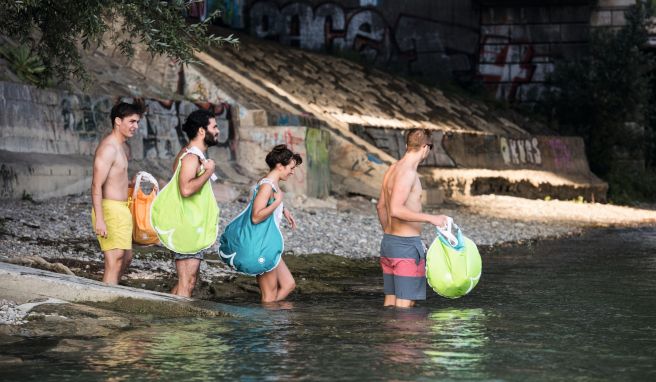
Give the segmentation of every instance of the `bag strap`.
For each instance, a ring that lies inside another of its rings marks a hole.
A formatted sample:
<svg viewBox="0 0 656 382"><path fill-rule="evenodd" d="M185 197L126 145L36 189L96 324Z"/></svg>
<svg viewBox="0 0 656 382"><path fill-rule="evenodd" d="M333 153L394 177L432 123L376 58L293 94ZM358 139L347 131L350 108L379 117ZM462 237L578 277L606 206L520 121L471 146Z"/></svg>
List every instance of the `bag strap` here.
<svg viewBox="0 0 656 382"><path fill-rule="evenodd" d="M157 180L150 173L143 171L138 171L134 178L133 196L132 194L133 200L136 199L137 192L141 187L141 180L145 180L152 184L155 191L159 194L159 186Z"/></svg>
<svg viewBox="0 0 656 382"><path fill-rule="evenodd" d="M256 192L262 184L269 184L272 188L274 192L278 192L278 190L274 183L274 182L267 178L262 178L257 184L255 188Z"/></svg>
<svg viewBox="0 0 656 382"><path fill-rule="evenodd" d="M201 160L201 162L206 160L204 153L201 150L194 146L190 146L185 148L186 153L195 155ZM219 178L215 175L217 174L212 174L210 178L212 181L216 182ZM181 160L184 155L179 159Z"/></svg>
<svg viewBox="0 0 656 382"><path fill-rule="evenodd" d="M453 222L453 218L447 216L447 222L445 227L440 227L436 226L437 232L445 238L452 247L456 247L460 244L458 239L452 231L455 227L456 232L460 228Z"/></svg>

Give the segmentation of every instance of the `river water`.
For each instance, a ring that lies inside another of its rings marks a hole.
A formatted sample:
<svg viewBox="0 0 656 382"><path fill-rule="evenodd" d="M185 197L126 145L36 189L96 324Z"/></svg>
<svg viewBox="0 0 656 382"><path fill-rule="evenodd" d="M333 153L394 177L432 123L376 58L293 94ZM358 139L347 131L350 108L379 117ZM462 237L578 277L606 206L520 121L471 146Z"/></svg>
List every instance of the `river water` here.
<svg viewBox="0 0 656 382"><path fill-rule="evenodd" d="M354 292L346 294L297 296L288 304L267 310L251 301L232 301L228 309L236 316L232 318L153 320L148 327L121 332L113 337L98 339L72 339L61 342L45 339L26 341L0 350L0 355L21 356L23 364L3 365L0 374L2 380L130 381L149 380L195 381L212 380L273 381L366 381L371 380L412 381L460 380L519 381L579 381L656 380L656 229L595 230L583 236L494 250L484 256L483 278L470 296L450 301L433 294L417 308L402 310L381 307L383 297L367 288L382 283L382 279L373 277L351 280Z"/></svg>

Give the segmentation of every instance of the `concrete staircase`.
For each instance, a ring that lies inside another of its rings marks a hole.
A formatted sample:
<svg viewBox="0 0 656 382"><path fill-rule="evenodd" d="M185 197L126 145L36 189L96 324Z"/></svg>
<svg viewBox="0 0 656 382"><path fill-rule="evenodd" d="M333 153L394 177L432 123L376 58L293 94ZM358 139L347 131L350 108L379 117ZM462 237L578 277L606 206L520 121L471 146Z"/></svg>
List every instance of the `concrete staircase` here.
<svg viewBox="0 0 656 382"><path fill-rule="evenodd" d="M239 35L242 42L240 50L224 49L199 54L198 59L250 91L270 100L272 104L291 113L301 113L320 120L332 135L349 141L354 146L341 149L331 148L331 171L347 178L357 178L362 185L356 192L375 197L386 165L404 153L403 132L408 128L419 127L433 130L434 150L422 170L427 186L441 188L446 196L496 193L535 198L547 197L569 199L581 197L589 201L606 201L607 185L591 172L586 158L583 142L579 137L559 137L543 126L509 111L499 111L482 102L461 96L447 94L436 88L427 86L339 58L307 52ZM434 193L431 201L439 202L441 193ZM354 155L353 149L368 155ZM362 162L368 170L360 171ZM349 173L349 167L357 170Z"/></svg>

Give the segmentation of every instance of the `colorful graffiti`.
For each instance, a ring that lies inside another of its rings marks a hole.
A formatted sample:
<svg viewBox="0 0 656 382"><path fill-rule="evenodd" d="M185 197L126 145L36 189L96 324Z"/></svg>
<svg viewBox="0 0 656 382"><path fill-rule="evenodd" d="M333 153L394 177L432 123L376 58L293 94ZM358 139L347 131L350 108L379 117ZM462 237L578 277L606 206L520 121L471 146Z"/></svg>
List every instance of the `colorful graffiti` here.
<svg viewBox="0 0 656 382"><path fill-rule="evenodd" d="M273 39L285 44L310 50L333 51L353 50L374 64L406 67L409 72L420 75L432 75L443 74L443 70L462 71L470 70L478 39L476 32L462 27L458 34L464 35L470 49L462 46L460 38L452 47L445 47L439 31L454 27L439 22L412 16L400 15L393 26L388 23L380 12L375 8L377 1L368 1L359 8L347 10L335 3L324 3L314 7L304 2L293 2L280 7L271 2L260 1L253 4L248 13L251 34L263 39Z"/></svg>
<svg viewBox="0 0 656 382"><path fill-rule="evenodd" d="M541 85L554 67L550 57L540 56L536 54L534 46L530 43L512 39L503 35L485 35L482 39L479 56L478 73L491 91L500 99L514 100L522 101L539 98L544 89Z"/></svg>

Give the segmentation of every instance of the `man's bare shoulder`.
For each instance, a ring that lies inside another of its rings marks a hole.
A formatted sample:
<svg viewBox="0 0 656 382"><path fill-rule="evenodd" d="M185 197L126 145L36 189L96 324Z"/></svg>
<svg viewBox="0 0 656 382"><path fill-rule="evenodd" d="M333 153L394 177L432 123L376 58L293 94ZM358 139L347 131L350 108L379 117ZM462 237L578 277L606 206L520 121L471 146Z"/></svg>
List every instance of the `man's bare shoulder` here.
<svg viewBox="0 0 656 382"><path fill-rule="evenodd" d="M115 156L117 152L118 152L120 148L116 142L110 137L112 136L107 136L100 141L96 149L96 157L106 157Z"/></svg>
<svg viewBox="0 0 656 382"><path fill-rule="evenodd" d="M405 163L397 162L394 172L396 177L401 177L406 178L411 177L415 177L418 175L416 169L412 166Z"/></svg>
<svg viewBox="0 0 656 382"><path fill-rule="evenodd" d="M200 163L200 162L199 158L195 155L191 154L189 154L184 156L179 160L181 160L182 166L186 167L193 166L198 167Z"/></svg>

